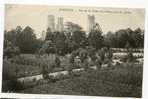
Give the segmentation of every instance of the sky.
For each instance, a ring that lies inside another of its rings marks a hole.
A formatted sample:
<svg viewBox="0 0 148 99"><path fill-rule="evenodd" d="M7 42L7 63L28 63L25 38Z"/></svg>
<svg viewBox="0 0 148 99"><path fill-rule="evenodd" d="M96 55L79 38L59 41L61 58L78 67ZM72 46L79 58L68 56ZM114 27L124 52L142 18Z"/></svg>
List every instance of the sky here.
<svg viewBox="0 0 148 99"><path fill-rule="evenodd" d="M87 21L88 21L87 18L88 15L93 15L95 16L95 20L100 26L103 32L103 33L107 33L108 31L112 31L112 32L116 31L120 29L124 29L129 28L133 29L133 30L139 27L142 29L144 29L145 13L144 9L134 8L130 9L126 8L106 8L92 7L88 7L68 6L57 6L37 5L25 5L7 4L5 7L5 30L9 30L14 29L18 26L20 26L24 28L27 26L29 26L34 29L35 34L36 32L37 37L40 37L42 33L43 29L45 31L47 27L47 16L50 15L54 15L55 17L55 23L57 23L57 18L59 17L63 17L64 19L64 23L69 22L69 21L80 25L83 29L84 30L86 31L88 26Z"/></svg>

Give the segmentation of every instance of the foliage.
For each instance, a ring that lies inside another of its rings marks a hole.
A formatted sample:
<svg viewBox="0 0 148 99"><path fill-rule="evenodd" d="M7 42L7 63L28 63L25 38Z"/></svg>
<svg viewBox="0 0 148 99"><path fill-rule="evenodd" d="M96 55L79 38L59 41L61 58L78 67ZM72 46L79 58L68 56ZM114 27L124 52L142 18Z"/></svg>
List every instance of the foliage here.
<svg viewBox="0 0 148 99"><path fill-rule="evenodd" d="M84 48L86 46L87 42L86 40L87 40L85 32L81 31L75 31L74 33L73 31L72 37L71 35L72 41L76 43L76 47L77 49L81 47Z"/></svg>
<svg viewBox="0 0 148 99"><path fill-rule="evenodd" d="M22 32L19 36L18 46L20 47L21 53L34 53L36 50L36 37L34 33L33 29L28 26L27 26Z"/></svg>
<svg viewBox="0 0 148 99"><path fill-rule="evenodd" d="M63 79L63 77L62 76L61 80L53 83L44 84L42 85L36 86L33 88L29 88L25 90L21 91L24 93L24 92L35 93L41 92L43 94L49 94L47 93L53 94L57 94L76 95L80 95L99 96L105 96L124 97L141 97L142 76L142 70L141 66L128 66L129 64L125 65L127 66L117 66L116 68L108 70L104 69L103 69L99 71L90 70L83 72L81 72L80 76L76 76L72 75L71 77Z"/></svg>
<svg viewBox="0 0 148 99"><path fill-rule="evenodd" d="M55 43L56 53L60 55L65 55L67 53L67 49L66 38L65 34L63 32L59 33L61 32L55 32L55 37L54 41Z"/></svg>
<svg viewBox="0 0 148 99"><path fill-rule="evenodd" d="M143 48L144 36L144 31L139 28L135 29L136 30L132 30L129 28L126 29L121 29L117 31L114 33L110 31L103 37L105 37L104 44L104 45L116 48L125 48L127 47L127 44L131 46L128 46L130 48Z"/></svg>
<svg viewBox="0 0 148 99"><path fill-rule="evenodd" d="M48 55L51 54L55 53L56 51L55 47L52 41L50 40L46 40L42 45L40 49L38 50L38 54L42 55L47 53Z"/></svg>
<svg viewBox="0 0 148 99"><path fill-rule="evenodd" d="M11 67L11 65L8 61L4 61L3 64L4 65L3 68L2 80L3 78L2 87L2 91L5 92L9 92L7 91L12 92L16 92L22 89L23 88L23 84L17 81L17 80L16 76L17 72L13 72L16 70L13 71Z"/></svg>
<svg viewBox="0 0 148 99"><path fill-rule="evenodd" d="M23 29L21 28L23 27L18 26L14 29L9 31L5 31L5 41L7 41L11 42L13 46L17 46L20 50L21 53L34 53L38 51L40 53L48 53L46 54L52 53L56 53L60 55L64 55L78 49L79 48L85 48L89 46L90 46L96 49L97 50L105 46L113 48L126 48L128 44L129 49L130 48L136 48L143 47L144 43L144 31L139 28L132 30L129 28L125 29L121 29L117 31L114 33L110 31L107 34L103 35L102 34L103 32L98 28L97 27L97 23L96 25L87 36L85 31L82 31L82 27L77 24L71 22L67 22L67 27L66 31L58 32L51 32L51 31L49 27L46 32L46 36L45 41L41 41L42 40L37 39L33 29L32 28L28 26ZM47 42L46 41L50 41L51 43L46 51L40 50L41 49L43 48L41 47L48 44L43 44ZM52 49L50 49L50 48L52 44ZM4 46L5 48L5 43Z"/></svg>
<svg viewBox="0 0 148 99"><path fill-rule="evenodd" d="M58 56L56 56L55 61L55 65L56 67L60 67L61 66L61 62Z"/></svg>
<svg viewBox="0 0 148 99"><path fill-rule="evenodd" d="M15 29L9 31L5 31L4 50L4 55L11 59L6 60L10 63L3 63L3 78L4 82L3 85L3 89L6 91L12 90L13 91L18 90L23 86L18 82L16 80L17 77L27 76L39 74L43 75L44 80L42 84L46 85L38 86L37 84L32 92L37 89L38 90L42 90L46 93L56 93L60 94L62 93L66 94L95 95L120 96L125 96L140 97L141 95L140 90L141 92L142 79L141 74L142 76L142 70L140 66L137 67L132 63L135 62L135 58L132 53L129 49L132 48L143 48L144 38L144 31L139 28L135 30L131 30L130 28L126 29L121 29L117 31L113 32L109 32L103 35L103 33L97 25L97 23L95 28L91 30L91 32L87 35L85 31L82 31L82 27L77 24L68 21L67 26L67 31L57 32L51 32L49 27L46 32L46 37L44 41L37 39L33 29L28 26L23 29L19 26ZM113 51L109 48L127 48L126 52L128 51L127 55L123 59L125 63L123 64L118 64L113 68L112 63ZM68 77L64 77L64 75L59 75L55 79L49 76L49 73L57 71L65 70L66 69L69 73ZM81 68L81 66L84 70L82 73L74 74L73 69L77 68ZM93 65L97 66L97 70L93 71L89 68L91 61ZM108 64L108 69L101 68L103 64ZM80 66L77 66L76 62L76 58L80 60ZM26 56L21 53L32 53ZM37 54L36 56L34 55L35 51ZM70 55L70 58L65 56ZM54 55L57 56L50 57ZM33 81L36 83L36 80ZM48 80L52 80L51 82Z"/></svg>
<svg viewBox="0 0 148 99"><path fill-rule="evenodd" d="M42 72L41 72L44 79L48 79L49 77L48 73L50 73L46 70L48 70L46 66L43 66L42 68Z"/></svg>
<svg viewBox="0 0 148 99"><path fill-rule="evenodd" d="M98 30L92 30L89 34L88 39L89 45L97 49L100 49L103 45L103 39L102 32L101 32Z"/></svg>
<svg viewBox="0 0 148 99"><path fill-rule="evenodd" d="M45 40L48 40L53 41L54 40L53 36L54 36L49 27L48 29L47 27L46 36Z"/></svg>
<svg viewBox="0 0 148 99"><path fill-rule="evenodd" d="M67 29L66 28L67 32L73 33L73 32L77 31L81 31L82 27L77 24L76 24L72 22L68 22L66 23Z"/></svg>
<svg viewBox="0 0 148 99"><path fill-rule="evenodd" d="M34 33L33 29L31 27L27 26L23 29L19 26L17 26L16 29L11 30L9 31L5 31L5 35L4 35L5 37L5 41L7 41L11 42L13 46L15 46L19 47L21 53L35 53L35 52L40 45L41 44L39 40L37 39L35 34Z"/></svg>
<svg viewBox="0 0 148 99"><path fill-rule="evenodd" d="M20 49L18 47L13 45L10 41L6 40L4 40L4 57L7 56L7 58L11 58L15 56L20 54Z"/></svg>

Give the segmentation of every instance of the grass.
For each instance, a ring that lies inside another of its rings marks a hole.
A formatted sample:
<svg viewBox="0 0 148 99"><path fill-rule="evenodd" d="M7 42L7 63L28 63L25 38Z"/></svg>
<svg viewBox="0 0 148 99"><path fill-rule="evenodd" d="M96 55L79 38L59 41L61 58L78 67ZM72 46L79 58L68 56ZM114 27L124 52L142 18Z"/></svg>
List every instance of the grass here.
<svg viewBox="0 0 148 99"><path fill-rule="evenodd" d="M62 79L55 82L54 83L50 82L41 85L37 85L32 88L26 88L26 89L21 91L21 93L25 93L42 94L56 94L75 95L80 95L99 96L104 96L123 97L141 97L142 87L142 66L138 65L132 66L134 65L126 64L121 65L123 66L118 67L105 69L99 70L93 71L95 70L89 70L81 73L80 76L72 76L67 79Z"/></svg>
<svg viewBox="0 0 148 99"><path fill-rule="evenodd" d="M10 71L16 74L17 78L20 77L31 76L41 74L42 68L44 66L48 67L47 70L51 72L61 71L62 70L66 69L66 66L70 65L69 64L68 58L67 57L61 58L61 66L59 67L54 67L54 63L55 64L53 60L54 60L55 56L53 55L51 55L47 57L39 58L35 57L35 55L29 54L26 55L25 53L24 55L19 56L21 57L17 57L13 58L13 61L11 62L9 61L3 62L3 67L8 67L5 65L9 65L7 64L8 62L11 66L11 68L6 68L9 69L10 69ZM55 68L50 68L53 67Z"/></svg>
<svg viewBox="0 0 148 99"><path fill-rule="evenodd" d="M25 93L42 94L52 94L79 95L100 96L104 96L125 97L141 97L142 91L142 74L143 68L142 64L135 65L134 63L124 63L122 64L118 64L117 66L113 67L109 67L105 69L97 70L90 70L76 73L72 75L65 76L61 75L52 81L48 80L42 80L38 81L34 80L32 83L24 84L20 84L20 87L17 88L17 92ZM57 67L55 68L51 71L49 66L51 66L55 63L51 63L52 60L54 60L54 56L50 56L42 58L38 58L34 55L28 54L30 55L21 55L21 57L14 58L13 63L11 63L8 61L4 61L3 64L3 74L6 69L6 73L9 73L8 79L4 79L7 77L3 76L4 81L3 82L3 87L4 85L7 89L7 86L5 82L9 81L9 79L13 81L14 83L14 85L10 85L9 84L10 88L15 85L18 83L12 80L14 79L10 79L14 76L15 79L19 77L29 76L33 75L40 74L43 66L45 65L49 67L49 68L46 68L50 70L47 71L55 72L56 71L64 70L68 67L65 66L69 66L68 57L60 57L61 61L61 67ZM9 86L8 89L9 91Z"/></svg>

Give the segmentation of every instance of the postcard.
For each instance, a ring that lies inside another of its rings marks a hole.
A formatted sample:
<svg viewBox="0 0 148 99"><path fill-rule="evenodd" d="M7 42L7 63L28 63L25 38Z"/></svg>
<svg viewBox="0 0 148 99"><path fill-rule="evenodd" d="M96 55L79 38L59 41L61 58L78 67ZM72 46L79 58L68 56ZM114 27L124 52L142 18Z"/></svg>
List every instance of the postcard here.
<svg viewBox="0 0 148 99"><path fill-rule="evenodd" d="M17 93L26 94L65 95L88 96L120 97L127 97L142 98L143 67L144 57L144 46L145 24L145 9L139 8L128 8L94 7L66 6L31 5L15 4L5 4L5 25L4 38L3 59L2 82L2 93Z"/></svg>

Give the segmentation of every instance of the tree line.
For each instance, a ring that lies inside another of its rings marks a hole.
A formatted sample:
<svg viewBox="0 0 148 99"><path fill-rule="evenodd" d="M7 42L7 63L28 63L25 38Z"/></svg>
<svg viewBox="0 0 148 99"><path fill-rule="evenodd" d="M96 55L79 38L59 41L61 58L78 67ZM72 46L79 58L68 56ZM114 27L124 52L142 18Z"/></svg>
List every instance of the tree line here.
<svg viewBox="0 0 148 99"><path fill-rule="evenodd" d="M9 56L11 56L10 53L16 54L21 53L30 53L32 54L37 53L41 54L48 53L46 54L55 53L61 55L66 55L64 54L70 53L80 48L91 48L95 50L101 49L102 47L115 48L143 48L144 46L144 30L138 28L134 30L133 30L129 28L125 29L121 29L114 32L109 31L109 32L105 34L98 28L97 23L96 26L88 33L87 33L84 31L83 31L82 27L77 24L71 22L67 22L67 27L65 31L60 31L51 32L50 28L48 28L47 27L45 40L38 39L35 34L34 30L29 26L26 26L23 30L21 26L17 26L16 29L13 29L9 31L5 31L4 36L4 55Z"/></svg>

